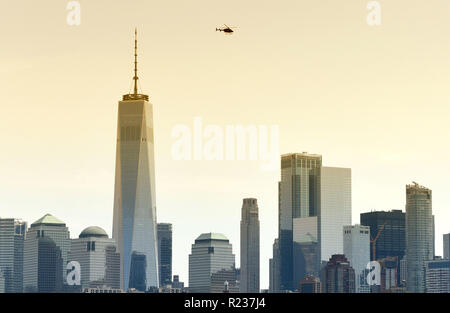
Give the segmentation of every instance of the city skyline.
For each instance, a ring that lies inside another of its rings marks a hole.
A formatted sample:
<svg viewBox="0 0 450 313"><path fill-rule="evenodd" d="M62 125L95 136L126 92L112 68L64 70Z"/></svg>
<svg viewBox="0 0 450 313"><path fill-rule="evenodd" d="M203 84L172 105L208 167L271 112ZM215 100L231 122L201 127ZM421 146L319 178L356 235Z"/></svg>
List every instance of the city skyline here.
<svg viewBox="0 0 450 313"><path fill-rule="evenodd" d="M261 228L261 250L261 288L268 288L268 260L272 254L271 244L277 233L277 185L280 172L261 172L257 163L249 161L211 162L188 162L171 160L171 128L178 123L191 125L194 116L202 116L207 124L280 124L280 154L306 151L323 154L326 164L352 168L352 224L357 223L360 213L375 210L405 209L404 185L413 179L433 190L433 213L436 217L436 255L442 255L442 234L448 231L450 197L446 191L445 172L450 171L445 162L450 154L441 144L441 129L446 121L448 97L446 90L449 79L447 55L450 51L443 27L430 23L431 19L448 26L448 3L440 2L435 6L409 6L407 0L392 4L383 3L383 24L378 30L365 25L366 7L356 1L317 7L288 1L283 7L269 4L254 11L255 2L244 3L231 0L230 7L218 9L203 0L191 7L183 6L172 10L168 4L115 4L107 8L104 3L83 3L84 18L79 28L67 28L63 9L50 5L13 3L4 21L11 26L0 30L6 48L0 52L3 61L0 82L7 91L0 106L2 117L1 131L5 152L0 158L5 172L0 179L1 217L21 218L30 223L49 212L67 222L72 234L77 234L90 224L101 226L112 236L112 209L113 201L115 132L117 112L115 104L130 76L130 33L136 24L144 37L142 51L142 88L149 91L155 110L156 169L158 221L174 224L174 273L180 274L180 280L188 282L186 254L199 232L223 232L237 248L239 240L240 205L243 198L254 197L259 201ZM241 32L232 37L216 36L213 29L218 21L229 20L240 26ZM203 7L204 12L210 11L204 22L190 20ZM101 15L119 22L107 23L94 15ZM417 149L416 141L427 141L425 149ZM132 7L138 16L121 15ZM84 218L88 214L93 221L86 225ZM239 250L235 249L237 265L239 267ZM246 15L251 12L255 20L249 21ZM24 19L37 27L24 26ZM267 25L271 16L276 23ZM389 59L380 56L389 52ZM417 37L424 43L416 44ZM196 224L197 232L190 230Z"/></svg>

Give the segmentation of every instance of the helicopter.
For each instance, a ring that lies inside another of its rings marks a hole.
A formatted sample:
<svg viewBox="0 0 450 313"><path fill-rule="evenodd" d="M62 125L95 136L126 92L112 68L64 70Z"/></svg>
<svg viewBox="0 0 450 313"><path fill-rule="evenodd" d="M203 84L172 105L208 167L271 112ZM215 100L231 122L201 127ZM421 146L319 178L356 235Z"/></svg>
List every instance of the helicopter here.
<svg viewBox="0 0 450 313"><path fill-rule="evenodd" d="M227 25L225 23L223 28L216 28L216 32L217 31L223 32L227 34L231 34L235 31L232 29L236 27L230 27Z"/></svg>

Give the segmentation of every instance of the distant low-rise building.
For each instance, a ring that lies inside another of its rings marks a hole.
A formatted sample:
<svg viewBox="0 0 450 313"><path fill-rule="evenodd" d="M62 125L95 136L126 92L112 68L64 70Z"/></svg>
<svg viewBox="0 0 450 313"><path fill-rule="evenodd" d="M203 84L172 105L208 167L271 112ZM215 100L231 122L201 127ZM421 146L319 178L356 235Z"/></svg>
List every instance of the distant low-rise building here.
<svg viewBox="0 0 450 313"><path fill-rule="evenodd" d="M349 262L344 255L333 255L327 263L325 267L321 271L322 293L355 293L355 270L351 267Z"/></svg>
<svg viewBox="0 0 450 313"><path fill-rule="evenodd" d="M235 273L235 257L232 251L232 246L224 235L215 233L206 233L201 235L197 238L192 246L192 251L189 257L189 291L193 293L203 293L222 292L224 282L227 280L231 281L236 280Z"/></svg>
<svg viewBox="0 0 450 313"><path fill-rule="evenodd" d="M321 286L320 279L311 275L306 275L299 283L298 292L301 293L321 293Z"/></svg>
<svg viewBox="0 0 450 313"><path fill-rule="evenodd" d="M425 261L425 277L426 293L450 293L450 260L442 259L435 259L434 261Z"/></svg>
<svg viewBox="0 0 450 313"><path fill-rule="evenodd" d="M107 234L102 228L96 226L92 226L85 229L80 233L79 238L71 240L71 249L68 255L68 262L72 261L76 261L80 264L81 274L81 284L82 288L104 288L120 289L120 256L116 251L116 245L114 239L109 238Z"/></svg>
<svg viewBox="0 0 450 313"><path fill-rule="evenodd" d="M67 256L70 249L70 233L65 223L51 215L49 213L32 224L26 234L24 245L24 280L23 287L25 292L53 293L62 291L64 282L63 280L66 276L66 272Z"/></svg>

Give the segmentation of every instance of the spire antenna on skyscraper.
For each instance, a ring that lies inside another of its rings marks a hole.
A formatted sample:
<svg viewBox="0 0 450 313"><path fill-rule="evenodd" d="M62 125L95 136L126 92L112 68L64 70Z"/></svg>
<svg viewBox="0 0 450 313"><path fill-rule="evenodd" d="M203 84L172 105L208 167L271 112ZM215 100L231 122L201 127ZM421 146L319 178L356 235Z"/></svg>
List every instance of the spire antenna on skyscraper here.
<svg viewBox="0 0 450 313"><path fill-rule="evenodd" d="M149 99L148 95L140 94L138 92L138 79L139 81L138 72L138 61L137 59L138 55L137 51L138 47L137 30L135 27L134 53L134 75L133 79L134 83L134 88L133 93L130 93L123 96L123 100L144 100L148 101Z"/></svg>
<svg viewBox="0 0 450 313"><path fill-rule="evenodd" d="M137 85L139 77L138 78L137 71L137 63L138 65L137 58L137 28L135 28L135 49L134 54L135 58L134 79L134 95L137 95L138 93L138 87Z"/></svg>

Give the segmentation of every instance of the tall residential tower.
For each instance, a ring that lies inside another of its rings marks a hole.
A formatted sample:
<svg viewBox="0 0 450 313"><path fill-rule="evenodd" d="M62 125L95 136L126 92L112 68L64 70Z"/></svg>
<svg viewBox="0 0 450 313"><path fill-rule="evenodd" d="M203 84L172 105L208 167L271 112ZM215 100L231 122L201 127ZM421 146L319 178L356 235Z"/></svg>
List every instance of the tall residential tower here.
<svg viewBox="0 0 450 313"><path fill-rule="evenodd" d="M406 250L407 272L407 290L410 292L416 292L421 293L425 292L425 261L430 261L434 259L433 225L432 206L432 191L415 183L406 186Z"/></svg>
<svg viewBox="0 0 450 313"><path fill-rule="evenodd" d="M114 204L113 237L117 244L121 259L121 286L125 291L130 288L147 289L152 286L159 287L157 237L156 228L155 179L153 121L153 109L147 95L138 93L137 58L137 39L135 39L135 59L134 92L123 96L123 100L119 102L117 137Z"/></svg>

